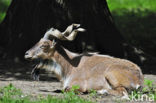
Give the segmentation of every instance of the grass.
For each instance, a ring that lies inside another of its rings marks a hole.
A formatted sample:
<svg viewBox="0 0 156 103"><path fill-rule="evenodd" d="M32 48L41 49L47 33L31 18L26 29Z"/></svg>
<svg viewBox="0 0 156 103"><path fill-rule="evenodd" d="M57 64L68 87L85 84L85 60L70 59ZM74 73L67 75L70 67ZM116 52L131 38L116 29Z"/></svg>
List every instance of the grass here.
<svg viewBox="0 0 156 103"><path fill-rule="evenodd" d="M64 92L63 90L63 96L59 97L53 96L50 95L46 97L44 96L38 95L37 97L33 97L30 95L26 96L28 95L23 94L21 90L16 88L11 84L9 84L9 85L2 88L0 88L0 103L94 103L90 101L83 98L79 96L79 92L77 91L79 88L79 86L73 86L71 90L68 92ZM135 90L130 93L132 94L129 94L130 100L130 101L135 102L149 102L151 100L152 102L156 101L156 85L153 81L145 79L144 82L144 89L143 87L142 91ZM95 90L91 90L90 93L89 99L93 98L98 96ZM124 101L119 99L119 101L117 98L117 102L121 103L122 102L124 103Z"/></svg>
<svg viewBox="0 0 156 103"><path fill-rule="evenodd" d="M133 45L137 46L137 47L142 49L146 52L152 55L156 56L155 51L156 53L156 34L155 36L156 30L156 25L155 27L156 22L155 17L156 19L156 0L133 0L135 1L129 0L107 0L109 7L115 21L116 25L122 34L126 39L127 41Z"/></svg>
<svg viewBox="0 0 156 103"><path fill-rule="evenodd" d="M130 11L134 9L146 10L147 9L151 11L156 11L156 5L155 7L156 1L154 0L132 0L134 1L130 0L107 0L107 1L109 5L110 10L113 11L117 11L117 9L128 9L126 10Z"/></svg>
<svg viewBox="0 0 156 103"><path fill-rule="evenodd" d="M156 30L156 25L155 27L156 22L155 17L156 19L156 0L116 0L107 0L109 8L114 18L116 25L122 34L129 43L139 48L140 48L147 53L152 55L155 56L156 56L156 34L155 36ZM6 13L7 9L11 2L11 0L0 0L0 24L6 15Z"/></svg>
<svg viewBox="0 0 156 103"><path fill-rule="evenodd" d="M156 0L107 0L109 7L110 11L111 11L116 24L119 29L128 42L140 48L151 54L155 55L156 49L156 34L155 36L156 30L156 25L155 27L156 22L155 17L156 19ZM1 89L0 90L0 103L91 103L91 102L82 98L75 94L76 93L72 91L62 94L65 96L62 98L50 96L44 98L40 97L34 100L33 101L30 97L32 96L24 96L24 94L20 90L16 88L11 84ZM144 90L142 92L134 91L133 92L137 99L140 95L145 94L149 96L149 94L153 94L155 98L154 99L156 102L156 85L153 84L153 81L147 80L145 80L145 83L146 87L142 89ZM0 24L6 15L6 13L7 9L11 2L11 0L0 0ZM95 91L91 94L95 95Z"/></svg>
<svg viewBox="0 0 156 103"><path fill-rule="evenodd" d="M92 103L92 102L83 98L82 98L76 94L77 93L73 91L77 90L77 88L79 87L75 86L70 90L72 91L67 92L63 92L63 97L50 96L50 95L46 97L39 96L34 99L35 98L33 98L29 95L30 96L26 96L21 92L22 91L16 88L11 84L7 86L4 86L6 87L0 89L0 103Z"/></svg>
<svg viewBox="0 0 156 103"><path fill-rule="evenodd" d="M155 27L156 22L155 17L156 19L156 0L107 0L109 8L114 18L116 25L122 34L126 39L129 43L137 47L154 56L156 56L156 34L155 36L156 30L156 25ZM4 18L6 14L7 9L11 2L11 0L0 0L0 24Z"/></svg>
<svg viewBox="0 0 156 103"><path fill-rule="evenodd" d="M132 91L132 93L133 94L129 95L130 99L134 101L134 100L140 102L147 102L151 101L152 102L156 101L156 84L154 84L154 81L146 79L144 81L144 89L143 87L142 91L135 91L137 90Z"/></svg>
<svg viewBox="0 0 156 103"><path fill-rule="evenodd" d="M2 22L6 15L6 12L11 2L11 0L0 0L0 24Z"/></svg>

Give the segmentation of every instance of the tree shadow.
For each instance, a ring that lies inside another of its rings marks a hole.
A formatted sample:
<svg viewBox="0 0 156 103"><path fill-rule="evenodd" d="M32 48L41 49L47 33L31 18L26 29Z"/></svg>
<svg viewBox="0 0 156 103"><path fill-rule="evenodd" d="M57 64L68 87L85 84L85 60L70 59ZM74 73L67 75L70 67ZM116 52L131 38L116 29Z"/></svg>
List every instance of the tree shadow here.
<svg viewBox="0 0 156 103"><path fill-rule="evenodd" d="M118 10L123 13L119 14L115 12L112 12L114 18L116 22L116 25L122 33L125 38L133 45L134 45L139 48L140 48L148 54L152 55L156 57L156 53L155 55L156 49L156 37L155 32L156 34L156 28L155 26L156 22L155 17L156 19L156 13L146 10L142 11L138 10L139 11ZM4 60L0 59L0 80L5 81L9 81L14 79L19 80L25 80L32 81L31 75L32 67L29 63L23 61L22 63L16 63L12 60ZM149 64L141 67L144 69L142 69L144 73L149 74L156 74L156 69L155 71L156 63L151 60L151 62L147 63ZM48 75L44 70L41 74L40 81L57 81L54 76L50 75Z"/></svg>
<svg viewBox="0 0 156 103"><path fill-rule="evenodd" d="M112 12L112 14L115 20L116 24L116 25L122 34L126 39L128 42L137 47L140 48L148 54L152 55L156 57L156 25L156 11L149 11L148 9L144 10L136 9L135 10L119 9L120 10L115 10L119 12Z"/></svg>
<svg viewBox="0 0 156 103"><path fill-rule="evenodd" d="M151 11L147 9L143 10L137 9L131 10L123 9L119 9L112 12L113 17L116 24L116 28L117 26L121 33L127 41L127 42L135 47L136 47L142 50L147 56L151 58L151 60L146 60L146 58L141 58L143 59L148 62L146 62L141 66L143 73L150 74L156 74L156 69L155 71L156 63L156 24L156 11ZM140 55L140 57L145 57L144 55Z"/></svg>
<svg viewBox="0 0 156 103"><path fill-rule="evenodd" d="M30 81L34 81L31 75L31 72L33 68L31 64L27 62L23 61L19 63L15 63L14 60L6 60L0 59L0 81L6 81L21 80ZM40 81L56 82L58 82L58 81L54 75L52 74L50 74L43 70L41 70L40 77Z"/></svg>

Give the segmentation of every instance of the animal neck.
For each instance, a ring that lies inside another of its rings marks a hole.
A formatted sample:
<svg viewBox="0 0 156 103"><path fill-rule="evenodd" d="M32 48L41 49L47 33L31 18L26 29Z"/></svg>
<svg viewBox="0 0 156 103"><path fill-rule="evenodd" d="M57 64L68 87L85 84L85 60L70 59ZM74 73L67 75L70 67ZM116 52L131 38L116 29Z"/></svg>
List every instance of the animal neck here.
<svg viewBox="0 0 156 103"><path fill-rule="evenodd" d="M54 72L56 75L57 79L61 80L62 79L62 75L63 73L61 65L59 65L56 61L50 60L43 60L45 61L40 61L40 62L37 66L36 68L40 68L44 69L49 72Z"/></svg>
<svg viewBox="0 0 156 103"><path fill-rule="evenodd" d="M60 81L64 82L65 79L69 77L72 72L73 68L77 66L78 66L79 62L81 58L81 55L79 55L75 53L73 53L67 50L62 47L58 46L56 46L56 48L54 49L56 49L53 55L50 60L43 62L42 62L37 66L41 68L46 68L47 72L48 71L54 72L56 76Z"/></svg>
<svg viewBox="0 0 156 103"><path fill-rule="evenodd" d="M62 47L59 47L57 46L56 50L52 58L53 62L52 64L53 66L52 67L54 72L58 78L59 80L63 80L67 78L70 74L72 71L73 66L72 65L71 60L72 62L73 55L70 55L70 52L66 50Z"/></svg>

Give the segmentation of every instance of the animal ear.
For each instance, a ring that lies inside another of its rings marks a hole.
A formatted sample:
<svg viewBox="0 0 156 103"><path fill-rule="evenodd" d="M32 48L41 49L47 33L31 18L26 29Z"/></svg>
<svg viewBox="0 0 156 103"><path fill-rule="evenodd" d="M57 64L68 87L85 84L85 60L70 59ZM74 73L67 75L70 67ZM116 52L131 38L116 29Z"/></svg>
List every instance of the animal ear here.
<svg viewBox="0 0 156 103"><path fill-rule="evenodd" d="M51 48L54 48L57 43L54 38L52 42Z"/></svg>

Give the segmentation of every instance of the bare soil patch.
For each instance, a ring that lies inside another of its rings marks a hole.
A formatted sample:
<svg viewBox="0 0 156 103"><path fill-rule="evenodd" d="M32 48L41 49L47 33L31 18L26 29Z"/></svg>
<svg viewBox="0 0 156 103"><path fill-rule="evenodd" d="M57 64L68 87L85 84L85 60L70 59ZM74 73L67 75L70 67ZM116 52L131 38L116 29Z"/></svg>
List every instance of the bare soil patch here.
<svg viewBox="0 0 156 103"><path fill-rule="evenodd" d="M1 59L0 66L0 87L3 87L11 83L16 87L22 90L22 92L26 95L31 95L35 97L36 97L40 95L44 96L51 95L56 96L60 96L63 94L59 91L62 89L61 84L51 73L48 73L44 71L41 72L40 77L40 81L33 81L32 77L31 79L31 74L32 66L29 64L25 62L26 63L15 63L10 61L2 60ZM105 102L110 103L116 100L114 98L113 96L103 96L99 95L94 98L91 98L94 100L101 103ZM149 74L145 74L145 78L152 80L156 83L156 75ZM87 95L81 95L81 96L86 98L89 96Z"/></svg>

